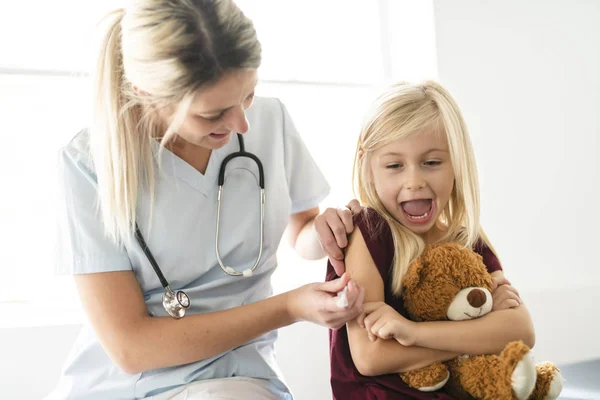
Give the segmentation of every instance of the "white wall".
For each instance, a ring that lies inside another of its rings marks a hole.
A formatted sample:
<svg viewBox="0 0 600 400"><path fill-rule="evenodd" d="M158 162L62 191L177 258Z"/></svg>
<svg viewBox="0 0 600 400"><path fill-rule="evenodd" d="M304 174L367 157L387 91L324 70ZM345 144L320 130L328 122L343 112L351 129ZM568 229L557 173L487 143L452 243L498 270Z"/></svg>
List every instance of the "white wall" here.
<svg viewBox="0 0 600 400"><path fill-rule="evenodd" d="M600 70L600 29L593 24L600 19L600 7L596 1L515 1L452 0L435 2L437 47L440 80L449 87L463 108L474 139L482 184L483 222L503 260L508 276L521 291L533 316L538 336L535 351L537 357L562 363L600 356L598 313L595 306L600 298L600 266L596 252L600 219L594 206L600 204L599 143L600 78L594 73ZM318 132L307 143L334 186L344 186L331 201L343 203L351 194L349 187L350 170L340 173L351 161L357 132L353 127L360 119L359 111L371 95L371 89L291 88L277 90L296 117L299 130ZM79 328L71 323L51 327L0 329L0 398L39 399L54 386L62 363ZM298 400L329 399L329 371L326 329L303 323L282 329L277 347L280 364ZM323 262L301 264L288 254L274 278L275 291L283 291L295 285L323 279ZM400 79L414 79L419 73L409 67L400 72L401 56L396 54L391 61L391 76ZM344 156L334 163L328 159L323 149L339 145ZM395 3L390 3L390 22L394 21ZM329 99L334 99L339 110L332 112ZM275 88L264 86L263 94L273 94ZM309 101L313 89L322 94ZM400 41L407 36L395 35L391 41ZM309 123L312 118L324 122L317 125ZM419 49L414 49L410 57L418 57Z"/></svg>
<svg viewBox="0 0 600 400"><path fill-rule="evenodd" d="M484 226L500 254L508 276L530 305L537 331L536 351L539 357L565 362L600 356L600 344L597 340L600 329L598 302L600 298L600 259L598 255L600 216L600 74L600 3L592 0L563 1L559 0L499 1L464 0L443 1L437 0L435 4L438 69L439 78L452 92L462 107L474 141L482 186L482 217Z"/></svg>

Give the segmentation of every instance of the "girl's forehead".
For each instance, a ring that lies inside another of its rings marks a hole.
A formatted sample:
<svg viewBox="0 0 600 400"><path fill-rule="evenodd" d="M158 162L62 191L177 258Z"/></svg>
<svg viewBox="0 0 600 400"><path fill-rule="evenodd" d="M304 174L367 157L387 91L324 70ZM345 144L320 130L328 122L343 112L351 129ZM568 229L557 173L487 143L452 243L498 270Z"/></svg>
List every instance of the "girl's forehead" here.
<svg viewBox="0 0 600 400"><path fill-rule="evenodd" d="M424 154L430 152L438 151L447 152L449 148L447 138L445 132L440 129L434 129L429 127L417 131L400 138L390 140L377 149L375 153L380 156L390 153L397 155L407 155Z"/></svg>

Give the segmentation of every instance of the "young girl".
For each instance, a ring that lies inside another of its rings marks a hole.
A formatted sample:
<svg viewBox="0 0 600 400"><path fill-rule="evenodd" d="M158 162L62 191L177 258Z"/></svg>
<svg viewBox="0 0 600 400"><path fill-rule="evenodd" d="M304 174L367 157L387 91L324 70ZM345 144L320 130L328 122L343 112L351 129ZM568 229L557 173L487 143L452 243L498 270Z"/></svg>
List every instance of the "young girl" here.
<svg viewBox="0 0 600 400"><path fill-rule="evenodd" d="M478 181L474 156L467 130L458 106L448 92L436 82L427 82L418 85L401 83L393 86L377 100L359 138L354 168L355 188L366 208L355 219L356 228L351 235L346 253L346 270L365 290L364 315L338 330L330 330L332 388L335 399L451 399L445 391L423 392L405 386L398 373L420 368L436 361L446 361L462 354L499 353L509 341L522 339L529 347L534 345L534 332L528 311L521 303L518 293L504 277L498 258L480 226ZM403 276L409 264L419 256L428 243L455 241L480 253L495 284L493 296L495 312L479 319L456 322L417 323L407 320L400 295ZM328 265L327 281L337 278L333 268Z"/></svg>

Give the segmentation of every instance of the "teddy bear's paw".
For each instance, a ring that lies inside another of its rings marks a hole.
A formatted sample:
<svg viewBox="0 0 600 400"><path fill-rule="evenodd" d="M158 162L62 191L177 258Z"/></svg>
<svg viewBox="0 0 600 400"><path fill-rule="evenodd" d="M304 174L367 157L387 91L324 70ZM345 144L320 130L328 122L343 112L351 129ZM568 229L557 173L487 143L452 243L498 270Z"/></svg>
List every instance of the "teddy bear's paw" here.
<svg viewBox="0 0 600 400"><path fill-rule="evenodd" d="M511 377L512 389L515 396L518 400L523 400L527 399L534 389L536 382L536 367L532 355L528 351L516 365Z"/></svg>
<svg viewBox="0 0 600 400"><path fill-rule="evenodd" d="M539 363L536 367L537 371L537 381L535 390L530 399L533 400L556 400L562 391L564 384L564 379L562 374L556 365L550 362Z"/></svg>
<svg viewBox="0 0 600 400"><path fill-rule="evenodd" d="M547 397L547 400L554 400L558 398L563 389L564 383L564 378L561 372L557 369L554 374Z"/></svg>
<svg viewBox="0 0 600 400"><path fill-rule="evenodd" d="M449 380L450 374L445 364L438 362L426 367L401 374L402 380L408 385L421 391L428 392L436 391L444 386L447 382Z"/></svg>
<svg viewBox="0 0 600 400"><path fill-rule="evenodd" d="M445 379L438 383L431 386L429 386L419 387L418 390L425 392L431 392L436 391L440 389L445 386L445 385L448 381L450 377L450 373L448 372L446 377L445 378Z"/></svg>

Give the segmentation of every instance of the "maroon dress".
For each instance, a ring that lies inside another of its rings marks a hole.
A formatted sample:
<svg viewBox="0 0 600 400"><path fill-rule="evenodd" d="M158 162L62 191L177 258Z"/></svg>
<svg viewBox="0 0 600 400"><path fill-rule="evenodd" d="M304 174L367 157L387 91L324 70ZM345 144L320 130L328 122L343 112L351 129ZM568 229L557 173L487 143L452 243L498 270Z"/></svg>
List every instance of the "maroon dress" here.
<svg viewBox="0 0 600 400"><path fill-rule="evenodd" d="M408 399L430 399L449 400L453 398L442 389L435 392L424 392L408 387L401 379L398 374L390 374L373 377L367 377L360 374L354 364L351 356L346 327L342 326L339 330L329 330L331 378L331 383L334 400L385 400ZM354 217L355 226L360 228L371 256L380 273L384 283L385 291L385 302L403 315L407 315L403 306L402 298L392 295L390 274L394 253L394 247L392 235L388 225L383 218L372 209L364 209L362 213ZM473 249L483 257L483 261L490 273L501 269L500 263L493 253L487 246L480 244ZM330 281L338 278L331 264L328 262L326 280Z"/></svg>

